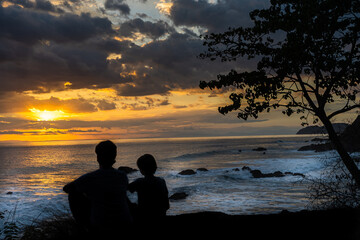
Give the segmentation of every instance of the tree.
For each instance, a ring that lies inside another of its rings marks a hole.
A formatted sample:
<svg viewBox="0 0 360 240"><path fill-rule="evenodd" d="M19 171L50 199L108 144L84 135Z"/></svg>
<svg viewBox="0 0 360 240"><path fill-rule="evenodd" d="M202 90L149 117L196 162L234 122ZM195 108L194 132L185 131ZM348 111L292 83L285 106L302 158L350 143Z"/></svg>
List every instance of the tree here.
<svg viewBox="0 0 360 240"><path fill-rule="evenodd" d="M360 171L346 150L335 132L331 122L335 116L360 108L360 103L357 99L359 91L360 61L360 0L271 0L270 8L260 10L255 10L250 13L250 17L253 23L251 27L230 28L222 33L213 33L203 36L204 44L207 48L206 52L200 54L200 58L220 59L222 61L235 61L239 58L244 57L257 61L257 69L250 71L239 72L232 70L226 74L218 74L217 79L208 82L200 81L200 88L220 89L232 86L238 89L229 96L232 104L218 108L220 113L225 114L231 111L238 111L238 117L246 120L250 117L257 118L260 113L283 107L283 113L289 116L295 113L301 114L303 125L308 124L308 118L312 115L314 124L320 120L326 128L330 139L345 165L360 187ZM334 110L334 101L344 104Z"/></svg>

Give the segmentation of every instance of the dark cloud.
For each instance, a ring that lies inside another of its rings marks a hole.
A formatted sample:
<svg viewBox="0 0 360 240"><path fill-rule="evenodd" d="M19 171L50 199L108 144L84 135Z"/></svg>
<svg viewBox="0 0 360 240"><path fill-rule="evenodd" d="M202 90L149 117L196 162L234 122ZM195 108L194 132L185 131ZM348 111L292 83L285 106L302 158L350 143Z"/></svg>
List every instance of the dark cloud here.
<svg viewBox="0 0 360 240"><path fill-rule="evenodd" d="M104 5L106 10L118 10L121 14L126 15L130 14L130 8L127 3L124 3L124 0L106 0Z"/></svg>
<svg viewBox="0 0 360 240"><path fill-rule="evenodd" d="M44 0L36 0L35 5L35 9L37 9L45 11L60 13L64 13L64 10L53 5L50 1Z"/></svg>
<svg viewBox="0 0 360 240"><path fill-rule="evenodd" d="M116 105L115 103L104 100L100 100L99 102L98 100L97 108L100 110L111 110L116 109Z"/></svg>
<svg viewBox="0 0 360 240"><path fill-rule="evenodd" d="M146 97L143 99L138 99L137 97L134 99L135 103L129 103L123 102L121 103L121 107L122 109L135 110L146 110L162 106L170 105L169 100L167 99L164 100L156 98Z"/></svg>
<svg viewBox="0 0 360 240"><path fill-rule="evenodd" d="M71 89L114 87L120 96L144 96L154 94L168 94L171 89L178 89L197 88L200 80L212 80L217 74L227 71L232 68L247 68L249 63L239 61L235 63L218 63L196 58L204 49L201 39L190 29L186 27L182 29L182 33L178 33L167 23L163 21L151 22L137 18L121 23L119 31L114 31L112 24L108 18L95 17L84 13L79 15L67 13L54 15L44 11L38 11L31 8L23 8L13 6L5 8L0 7L0 59L1 93L13 91L21 92L29 90L36 92L47 92L67 89L63 84L71 81ZM236 1L224 0L214 5L206 1L176 0L172 9L172 17L177 25L197 26L202 24L194 20L193 25L186 23L197 10L190 8L198 6L204 11L215 11L216 5L220 14L225 5L235 11L238 5ZM139 46L129 41L119 41L115 36L132 36L136 33L141 33L152 39L149 43ZM189 13L182 22L176 17L180 10L189 8ZM217 19L203 19L204 23L209 21L208 28L213 28L212 24L217 21L222 22L226 21L221 18ZM123 1L107 1L109 5L127 4ZM111 54L118 54L121 58L110 60L106 58ZM22 0L22 5L31 4L26 0ZM167 34L167 38L161 38ZM2 93L0 98L5 97Z"/></svg>
<svg viewBox="0 0 360 240"><path fill-rule="evenodd" d="M69 13L56 16L43 12L13 6L5 8L0 6L0 73L2 86L0 92L35 90L39 92L44 92L52 90L64 90L64 82L72 82L72 88L110 87L114 84L127 82L120 78L121 66L113 67L113 62L107 60L109 53L119 53L130 45L128 41L121 42L114 39L115 32L112 27L112 23L106 18L93 17L88 14L77 15Z"/></svg>
<svg viewBox="0 0 360 240"><path fill-rule="evenodd" d="M122 96L140 96L154 94L167 94L171 89L178 88L182 89L191 88L197 88L200 80L209 80L213 78L219 73L234 67L236 63L219 63L198 59L197 56L204 50L201 39L192 36L187 34L171 33L169 37L163 40L157 40L143 46L133 46L122 53L122 58L119 62L127 65L123 70L123 74L136 72L129 83L122 84L117 86L118 94Z"/></svg>
<svg viewBox="0 0 360 240"><path fill-rule="evenodd" d="M137 13L136 15L140 18L148 18L149 16L147 14L143 13Z"/></svg>
<svg viewBox="0 0 360 240"><path fill-rule="evenodd" d="M268 0L253 1L245 0L220 0L215 3L210 3L206 0L174 0L170 13L170 17L176 26L202 27L205 28L210 32L216 32L228 30L228 27L235 27L249 25L249 11L259 8L263 8L267 6L269 2Z"/></svg>
<svg viewBox="0 0 360 240"><path fill-rule="evenodd" d="M64 14L59 16L55 16L44 12L38 12L13 6L11 7L4 8L0 6L0 20L1 24L0 35L0 39L4 38L17 41L26 44L36 44L43 40L52 41L57 43L72 42L79 42L100 35L110 35L114 33L111 22L106 18L92 17L88 14L74 15L76 14Z"/></svg>
<svg viewBox="0 0 360 240"><path fill-rule="evenodd" d="M23 7L24 8L30 8L34 9L39 10L56 13L64 13L64 11L63 9L56 6L49 1L47 0L37 0L33 1L25 0L6 0L6 1Z"/></svg>
<svg viewBox="0 0 360 240"><path fill-rule="evenodd" d="M175 105L173 106L175 109L179 109L186 108L189 106L183 105Z"/></svg>
<svg viewBox="0 0 360 240"><path fill-rule="evenodd" d="M156 39L166 34L166 33L173 32L174 30L169 24L161 20L158 20L160 21L154 23L149 21L144 21L140 18L136 18L127 21L121 24L120 27L119 32L120 36L127 37L133 37L134 33L139 33L143 34L152 39Z"/></svg>

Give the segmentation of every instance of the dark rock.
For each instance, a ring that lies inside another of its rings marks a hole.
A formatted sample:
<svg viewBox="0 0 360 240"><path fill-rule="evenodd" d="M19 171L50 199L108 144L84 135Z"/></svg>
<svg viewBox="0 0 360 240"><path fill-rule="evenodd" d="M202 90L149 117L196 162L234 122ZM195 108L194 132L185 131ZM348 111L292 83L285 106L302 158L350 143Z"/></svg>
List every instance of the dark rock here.
<svg viewBox="0 0 360 240"><path fill-rule="evenodd" d="M124 172L127 174L129 174L137 171L139 170L129 167L125 166L121 166L117 169Z"/></svg>
<svg viewBox="0 0 360 240"><path fill-rule="evenodd" d="M10 191L5 194L10 195L14 193Z"/></svg>
<svg viewBox="0 0 360 240"><path fill-rule="evenodd" d="M178 215L168 215L162 226L167 231L157 231L156 234L162 239L169 238L169 233L175 233L177 238L184 239L209 239L213 238L226 239L232 239L241 225L241 238L253 240L257 239L266 240L274 238L278 240L293 239L337 239L341 240L346 239L358 239L359 227L358 221L359 215L358 209L352 209L317 210L304 212L292 212L284 211L280 214L256 214L238 215L226 214L219 212L204 212L186 213ZM153 221L155 226L159 222ZM146 237L149 237L147 230Z"/></svg>
<svg viewBox="0 0 360 240"><path fill-rule="evenodd" d="M207 171L209 170L205 168L198 168L197 171L204 171L202 172Z"/></svg>
<svg viewBox="0 0 360 240"><path fill-rule="evenodd" d="M231 169L234 171L240 171L239 168L233 168L235 169Z"/></svg>
<svg viewBox="0 0 360 240"><path fill-rule="evenodd" d="M276 177L284 177L285 176L281 171L277 171L273 173L273 176Z"/></svg>
<svg viewBox="0 0 360 240"><path fill-rule="evenodd" d="M188 170L184 170L178 173L178 174L183 175L193 175L197 173L195 171L191 169L186 169Z"/></svg>
<svg viewBox="0 0 360 240"><path fill-rule="evenodd" d="M294 176L298 176L305 177L305 175L301 173L293 173Z"/></svg>
<svg viewBox="0 0 360 240"><path fill-rule="evenodd" d="M247 166L243 166L242 169L242 170L246 170L251 171L251 168Z"/></svg>
<svg viewBox="0 0 360 240"><path fill-rule="evenodd" d="M168 198L171 200L180 200L185 199L188 195L187 193L183 192L178 192L173 194Z"/></svg>
<svg viewBox="0 0 360 240"><path fill-rule="evenodd" d="M301 173L295 173L289 172L285 172L285 175L289 175L298 176L305 177L305 175Z"/></svg>
<svg viewBox="0 0 360 240"><path fill-rule="evenodd" d="M281 211L280 214L284 214L282 215L287 214L291 214L289 213L291 212L286 209L285 209Z"/></svg>
<svg viewBox="0 0 360 240"><path fill-rule="evenodd" d="M244 171L250 171L250 172L254 178L260 178L277 177L284 177L286 175L290 175L288 174L294 175L293 173L289 172L285 172L285 174L280 171L276 171L272 173L263 173L259 170L255 169L256 170L252 170L250 167L246 166L243 166L242 169Z"/></svg>
<svg viewBox="0 0 360 240"><path fill-rule="evenodd" d="M264 177L264 174L259 170L251 170L250 173L252 174L254 178L259 178Z"/></svg>
<svg viewBox="0 0 360 240"><path fill-rule="evenodd" d="M238 152L242 152L241 148L240 150L239 148Z"/></svg>
<svg viewBox="0 0 360 240"><path fill-rule="evenodd" d="M261 147L259 147L255 149L251 149L254 151L265 151L268 149Z"/></svg>
<svg viewBox="0 0 360 240"><path fill-rule="evenodd" d="M328 141L330 139L319 138L315 138L310 141L316 142L314 141L320 142L324 141Z"/></svg>
<svg viewBox="0 0 360 240"><path fill-rule="evenodd" d="M309 151L322 152L326 151L331 150L333 149L332 145L330 143L327 143L323 144L313 144L305 146L299 148L298 151Z"/></svg>

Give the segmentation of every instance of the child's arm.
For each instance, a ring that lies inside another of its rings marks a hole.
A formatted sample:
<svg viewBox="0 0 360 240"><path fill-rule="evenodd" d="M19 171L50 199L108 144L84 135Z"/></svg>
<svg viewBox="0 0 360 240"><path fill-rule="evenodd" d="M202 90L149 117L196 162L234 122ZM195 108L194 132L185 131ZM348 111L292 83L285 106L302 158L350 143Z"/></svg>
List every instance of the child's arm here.
<svg viewBox="0 0 360 240"><path fill-rule="evenodd" d="M138 185L137 180L133 181L132 183L128 184L128 191L130 191L132 193L136 191L137 191L137 187Z"/></svg>
<svg viewBox="0 0 360 240"><path fill-rule="evenodd" d="M164 191L163 202L164 200L163 204L165 211L169 209L170 207L168 195L168 191L165 179L164 181Z"/></svg>

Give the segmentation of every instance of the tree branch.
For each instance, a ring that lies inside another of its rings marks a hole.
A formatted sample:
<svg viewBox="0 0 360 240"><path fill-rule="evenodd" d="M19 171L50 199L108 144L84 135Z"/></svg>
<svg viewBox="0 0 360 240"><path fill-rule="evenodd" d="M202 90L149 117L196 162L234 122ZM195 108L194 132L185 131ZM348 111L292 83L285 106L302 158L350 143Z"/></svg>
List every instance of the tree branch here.
<svg viewBox="0 0 360 240"><path fill-rule="evenodd" d="M298 81L302 89L304 94L303 94L306 99L311 107L314 110L315 114L318 110L318 107L316 106L311 98L308 93L308 89L307 91L305 84L306 85L302 80L302 79L299 73L295 74L297 75Z"/></svg>
<svg viewBox="0 0 360 240"><path fill-rule="evenodd" d="M360 104L358 104L348 107L344 107L344 108L334 112L328 115L329 120L330 119L335 116L342 113L347 112L356 108L360 108Z"/></svg>

